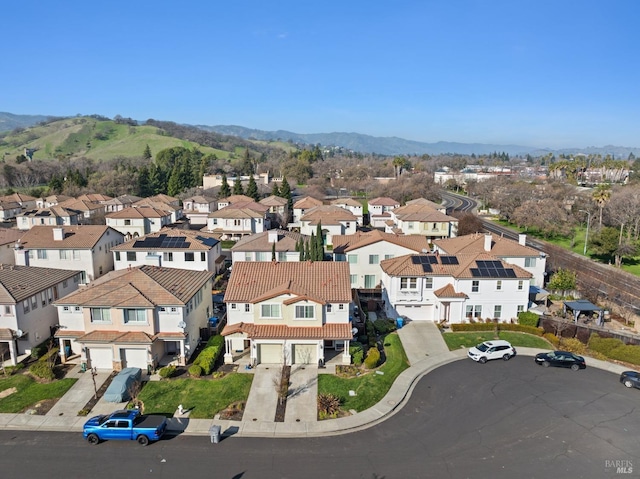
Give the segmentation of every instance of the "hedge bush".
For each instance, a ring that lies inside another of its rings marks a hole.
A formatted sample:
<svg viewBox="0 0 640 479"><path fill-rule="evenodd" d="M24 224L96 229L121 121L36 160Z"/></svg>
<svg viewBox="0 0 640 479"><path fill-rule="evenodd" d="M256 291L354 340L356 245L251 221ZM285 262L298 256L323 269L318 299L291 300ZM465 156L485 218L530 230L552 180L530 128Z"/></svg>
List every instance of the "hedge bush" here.
<svg viewBox="0 0 640 479"><path fill-rule="evenodd" d="M36 346L32 348L31 353L31 357L34 359L38 359L42 357L43 355L47 353L48 349L48 344L49 340L47 338L47 340Z"/></svg>
<svg viewBox="0 0 640 479"><path fill-rule="evenodd" d="M349 350L350 356L351 354L352 361L355 366L359 366L362 365L364 356L364 350L362 344L358 343L359 342L355 342L350 344Z"/></svg>
<svg viewBox="0 0 640 479"><path fill-rule="evenodd" d="M495 324L481 323L454 323L450 325L452 332L457 332L480 331L495 331Z"/></svg>
<svg viewBox="0 0 640 479"><path fill-rule="evenodd" d="M176 368L174 365L170 365L160 369L158 373L159 374L161 378L169 378L173 376L175 374Z"/></svg>
<svg viewBox="0 0 640 479"><path fill-rule="evenodd" d="M603 354L608 357L612 351L624 345L623 341L619 339L613 338L603 338L597 334L593 334L590 338L588 344L589 348Z"/></svg>
<svg viewBox="0 0 640 479"><path fill-rule="evenodd" d="M521 325L537 327L540 317L534 313L530 312L522 312L518 313L518 323Z"/></svg>
<svg viewBox="0 0 640 479"><path fill-rule="evenodd" d="M196 359L193 364L199 366L202 370L202 374L207 375L212 373L217 361L224 349L224 338L218 334L210 338L205 346Z"/></svg>
<svg viewBox="0 0 640 479"><path fill-rule="evenodd" d="M610 351L608 355L609 358L631 363L636 365L640 365L640 346L630 345L623 345Z"/></svg>
<svg viewBox="0 0 640 479"><path fill-rule="evenodd" d="M380 353L376 346L371 348L369 348L364 364L367 369L374 369L378 364L380 360Z"/></svg>
<svg viewBox="0 0 640 479"><path fill-rule="evenodd" d="M39 361L32 364L29 368L29 372L33 375L37 377L42 379L51 380L55 379L55 376L53 370L49 364L45 361Z"/></svg>
<svg viewBox="0 0 640 479"><path fill-rule="evenodd" d="M562 349L581 355L587 351L586 345L579 340L575 338L569 338L567 339L563 339L561 343Z"/></svg>
<svg viewBox="0 0 640 479"><path fill-rule="evenodd" d="M545 333L541 336L548 341L556 348L559 344L559 338L552 333Z"/></svg>
<svg viewBox="0 0 640 479"><path fill-rule="evenodd" d="M368 341L368 346L371 347L375 347L376 343L376 335L375 328L372 322L367 320L365 323L365 330L367 335Z"/></svg>
<svg viewBox="0 0 640 479"><path fill-rule="evenodd" d="M202 375L203 369L198 365L193 364L195 365L190 366L188 370L190 376L198 378Z"/></svg>
<svg viewBox="0 0 640 479"><path fill-rule="evenodd" d="M497 326L498 331L512 331L528 333L533 335L542 336L544 332L543 328L534 327L526 325L505 323L453 323L451 327L452 332L490 331L495 331Z"/></svg>
<svg viewBox="0 0 640 479"><path fill-rule="evenodd" d="M380 318L373 322L374 328L377 334L381 335L385 335L396 330L396 327L394 321L389 319L384 319Z"/></svg>
<svg viewBox="0 0 640 479"><path fill-rule="evenodd" d="M497 328L501 331L511 331L522 332L538 336L542 336L544 332L543 328L534 327L526 325L514 324L504 323L500 323Z"/></svg>

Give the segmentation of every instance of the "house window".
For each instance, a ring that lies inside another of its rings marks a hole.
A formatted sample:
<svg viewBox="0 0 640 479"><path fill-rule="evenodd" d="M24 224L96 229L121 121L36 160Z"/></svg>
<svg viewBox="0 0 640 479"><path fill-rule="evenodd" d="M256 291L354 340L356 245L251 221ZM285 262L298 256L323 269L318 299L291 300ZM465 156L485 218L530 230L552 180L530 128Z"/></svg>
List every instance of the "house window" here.
<svg viewBox="0 0 640 479"><path fill-rule="evenodd" d="M10 305L5 305L4 310L5 315L11 315L12 313L12 309Z"/></svg>
<svg viewBox="0 0 640 479"><path fill-rule="evenodd" d="M314 319L314 306L310 305L297 305L295 308L295 319Z"/></svg>
<svg viewBox="0 0 640 479"><path fill-rule="evenodd" d="M281 262L286 262L287 260L287 253L285 252L278 252L278 261Z"/></svg>
<svg viewBox="0 0 640 479"><path fill-rule="evenodd" d="M401 280L400 289L402 290L413 289L413 290L417 289L417 278L413 277L413 278L402 277Z"/></svg>
<svg viewBox="0 0 640 479"><path fill-rule="evenodd" d="M251 252L245 252L245 257L244 261L246 261L248 262L253 260L253 256Z"/></svg>
<svg viewBox="0 0 640 479"><path fill-rule="evenodd" d="M126 252L126 260L129 261L136 261L136 252Z"/></svg>
<svg viewBox="0 0 640 479"><path fill-rule="evenodd" d="M71 258L71 251L69 250L59 250L59 259L62 260L70 260Z"/></svg>
<svg viewBox="0 0 640 479"><path fill-rule="evenodd" d="M252 306L248 303L246 303L244 308L245 312L248 313L250 312L250 306Z"/></svg>
<svg viewBox="0 0 640 479"><path fill-rule="evenodd" d="M47 302L47 298L46 291L45 293L44 291L40 293L41 298L41 302L42 306L45 306Z"/></svg>
<svg viewBox="0 0 640 479"><path fill-rule="evenodd" d="M432 289L433 287L433 278L429 277L428 277L426 278L425 279L425 289Z"/></svg>
<svg viewBox="0 0 640 479"><path fill-rule="evenodd" d="M477 318L481 317L482 313L482 306L480 305L467 305L466 308L466 316L469 317L473 317Z"/></svg>
<svg viewBox="0 0 640 479"><path fill-rule="evenodd" d="M327 313L331 313L332 311L332 304L327 304L326 307L326 311Z"/></svg>
<svg viewBox="0 0 640 479"><path fill-rule="evenodd" d="M340 310L344 310L344 305L342 302L340 305L339 303L338 309Z"/></svg>
<svg viewBox="0 0 640 479"><path fill-rule="evenodd" d="M526 258L525 259L525 268L532 268L536 266L536 258L534 257L528 257Z"/></svg>
<svg viewBox="0 0 640 479"><path fill-rule="evenodd" d="M81 258L80 251L78 250L73 250L73 260L80 260Z"/></svg>
<svg viewBox="0 0 640 479"><path fill-rule="evenodd" d="M342 254L337 254L337 252L334 256L334 261L338 262L342 262L346 261L346 255Z"/></svg>
<svg viewBox="0 0 640 479"><path fill-rule="evenodd" d="M280 304L262 304L261 307L261 318L271 318L275 319L277 318L281 318L280 308Z"/></svg>
<svg viewBox="0 0 640 479"><path fill-rule="evenodd" d="M479 281L477 280L473 280L472 283L472 292L479 292Z"/></svg>
<svg viewBox="0 0 640 479"><path fill-rule="evenodd" d="M81 312L81 307L79 306L74 306L74 312Z"/></svg>
<svg viewBox="0 0 640 479"><path fill-rule="evenodd" d="M264 252L257 252L256 255L256 261L260 261L262 262L269 261L270 259L270 253Z"/></svg>
<svg viewBox="0 0 640 479"><path fill-rule="evenodd" d="M234 219L233 221L233 225L236 226L240 226L241 224L241 220L237 219Z"/></svg>
<svg viewBox="0 0 640 479"><path fill-rule="evenodd" d="M365 275L365 283L364 288L371 289L375 288L376 284L376 276L374 275Z"/></svg>
<svg viewBox="0 0 640 479"><path fill-rule="evenodd" d="M124 309L124 322L127 323L146 324L147 320L146 313L146 309Z"/></svg>
<svg viewBox="0 0 640 479"><path fill-rule="evenodd" d="M194 254L193 252L185 252L185 261L187 262L191 262L195 261Z"/></svg>
<svg viewBox="0 0 640 479"><path fill-rule="evenodd" d="M438 229L438 225L437 223L433 223L433 227L432 228L433 230L437 230Z"/></svg>
<svg viewBox="0 0 640 479"><path fill-rule="evenodd" d="M66 280L64 280L62 284L63 288L66 288L68 285L68 281Z"/></svg>
<svg viewBox="0 0 640 479"><path fill-rule="evenodd" d="M521 290L523 289L523 280L519 280L518 283L518 288L516 289Z"/></svg>
<svg viewBox="0 0 640 479"><path fill-rule="evenodd" d="M38 304L37 295L35 295L31 297L31 309L34 310L37 308Z"/></svg>
<svg viewBox="0 0 640 479"><path fill-rule="evenodd" d="M496 285L496 290L498 290L498 291L502 290L502 282L501 280L497 280Z"/></svg>
<svg viewBox="0 0 640 479"><path fill-rule="evenodd" d="M346 256L349 264L357 264L358 262L358 256L354 254L350 254Z"/></svg>
<svg viewBox="0 0 640 479"><path fill-rule="evenodd" d="M91 308L91 322L98 323L110 323L111 321L110 312L110 308Z"/></svg>
<svg viewBox="0 0 640 479"><path fill-rule="evenodd" d="M205 252L201 252L200 255L200 260L201 262L205 262L206 260L206 254Z"/></svg>
<svg viewBox="0 0 640 479"><path fill-rule="evenodd" d="M38 249L37 252L37 258L42 260L46 260L47 258L47 251L43 249Z"/></svg>
<svg viewBox="0 0 640 479"><path fill-rule="evenodd" d="M412 222L408 222L407 225L408 229L410 230L414 229L414 223Z"/></svg>
<svg viewBox="0 0 640 479"><path fill-rule="evenodd" d="M390 259L394 258L394 255L392 254L385 254L384 259L387 260L385 259Z"/></svg>
<svg viewBox="0 0 640 479"><path fill-rule="evenodd" d="M351 274L350 277L350 283L351 285L355 285L357 282L357 275L355 274Z"/></svg>
<svg viewBox="0 0 640 479"><path fill-rule="evenodd" d="M177 312L177 308L175 307L171 307L170 310L171 313L175 313Z"/></svg>
<svg viewBox="0 0 640 479"><path fill-rule="evenodd" d="M68 312L70 311L70 307L68 306L63 306L63 310L64 312Z"/></svg>
<svg viewBox="0 0 640 479"><path fill-rule="evenodd" d="M499 318L501 317L502 307L501 305L495 305L494 308L494 318Z"/></svg>
<svg viewBox="0 0 640 479"><path fill-rule="evenodd" d="M124 225L126 226L130 226L131 224L131 220L129 219L125 219L124 221Z"/></svg>
<svg viewBox="0 0 640 479"><path fill-rule="evenodd" d="M238 309L237 308L237 304L236 303L232 303L231 305L231 309L234 310Z"/></svg>
<svg viewBox="0 0 640 479"><path fill-rule="evenodd" d="M525 312L524 311L524 305L517 305L517 313Z"/></svg>
<svg viewBox="0 0 640 479"><path fill-rule="evenodd" d="M23 309L24 313L28 313L30 311L29 304L29 300L27 299L23 301Z"/></svg>
<svg viewBox="0 0 640 479"><path fill-rule="evenodd" d="M165 311L166 313L166 309L165 307L161 307L160 306L159 311L164 313Z"/></svg>
<svg viewBox="0 0 640 479"><path fill-rule="evenodd" d="M164 252L163 255L163 261L172 262L173 260L173 253L171 252Z"/></svg>
<svg viewBox="0 0 640 479"><path fill-rule="evenodd" d="M369 264L379 264L379 255L375 254L377 255L369 255Z"/></svg>
<svg viewBox="0 0 640 479"><path fill-rule="evenodd" d="M214 226L217 225L218 225L218 220L217 218L213 218L213 222L212 222Z"/></svg>

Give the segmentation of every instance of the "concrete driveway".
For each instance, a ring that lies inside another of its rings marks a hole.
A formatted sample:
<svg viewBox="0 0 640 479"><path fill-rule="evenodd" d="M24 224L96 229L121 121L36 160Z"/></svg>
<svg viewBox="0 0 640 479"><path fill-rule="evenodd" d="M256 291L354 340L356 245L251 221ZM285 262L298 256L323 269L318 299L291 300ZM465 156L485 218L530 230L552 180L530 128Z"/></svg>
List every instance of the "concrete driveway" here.
<svg viewBox="0 0 640 479"><path fill-rule="evenodd" d="M449 352L449 350L438 327L432 321L411 321L397 331L407 355L410 365L414 365L425 358Z"/></svg>

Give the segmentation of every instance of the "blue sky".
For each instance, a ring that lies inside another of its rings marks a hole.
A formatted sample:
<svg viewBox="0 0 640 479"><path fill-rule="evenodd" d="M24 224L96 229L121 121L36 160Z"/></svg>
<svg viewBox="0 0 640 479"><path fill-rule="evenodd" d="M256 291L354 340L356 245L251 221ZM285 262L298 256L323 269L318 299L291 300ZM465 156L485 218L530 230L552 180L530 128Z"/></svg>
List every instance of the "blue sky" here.
<svg viewBox="0 0 640 479"><path fill-rule="evenodd" d="M22 114L76 115L96 113L111 117L117 114L141 120L150 118L193 124L231 124L266 130L288 130L300 133L355 132L377 136L395 136L424 142L447 141L511 144L553 148L615 145L640 147L640 35L638 29L640 2L633 0L393 0L311 0L157 1L59 2L20 0L3 5L3 41L0 77L0 111Z"/></svg>

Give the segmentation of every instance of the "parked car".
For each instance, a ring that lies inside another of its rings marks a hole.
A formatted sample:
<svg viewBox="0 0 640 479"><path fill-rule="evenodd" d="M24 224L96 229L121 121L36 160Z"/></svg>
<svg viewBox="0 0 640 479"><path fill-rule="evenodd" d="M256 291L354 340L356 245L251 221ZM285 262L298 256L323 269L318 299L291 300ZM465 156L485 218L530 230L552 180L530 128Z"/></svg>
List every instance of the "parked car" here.
<svg viewBox="0 0 640 479"><path fill-rule="evenodd" d="M553 351L545 353L540 353L536 355L535 360L536 364L546 367L552 366L570 368L575 371L586 368L586 364L584 358L573 353L565 351Z"/></svg>
<svg viewBox="0 0 640 479"><path fill-rule="evenodd" d="M626 371L621 374L619 379L622 384L628 388L632 388L632 387L640 389L640 373L636 371Z"/></svg>
<svg viewBox="0 0 640 479"><path fill-rule="evenodd" d="M494 340L481 343L476 346L469 349L468 356L475 361L484 364L489 360L498 359L502 359L506 361L516 355L516 349L508 342L504 340Z"/></svg>
<svg viewBox="0 0 640 479"><path fill-rule="evenodd" d="M93 417L84 424L83 431L83 436L90 444L94 445L103 440L134 440L144 446L148 445L150 441L158 441L164 434L167 427L167 421L165 416L157 415L141 415L139 410L134 409L132 410L119 410L107 415L102 415Z"/></svg>

